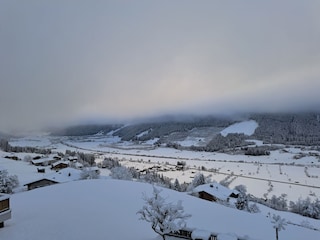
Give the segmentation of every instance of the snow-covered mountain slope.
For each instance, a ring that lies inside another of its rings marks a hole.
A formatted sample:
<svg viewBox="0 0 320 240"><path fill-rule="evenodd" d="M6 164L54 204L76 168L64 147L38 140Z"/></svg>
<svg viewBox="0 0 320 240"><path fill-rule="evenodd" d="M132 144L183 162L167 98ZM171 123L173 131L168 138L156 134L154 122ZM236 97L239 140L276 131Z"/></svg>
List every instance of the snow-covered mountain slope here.
<svg viewBox="0 0 320 240"><path fill-rule="evenodd" d="M83 240L91 239L100 240L120 240L124 239L137 240L151 240L160 238L152 230L148 223L138 220L139 216L135 213L143 206L142 192L150 196L152 192L152 186L148 184L116 180L87 180L85 181L78 181L55 185L26 192L17 193L11 196L12 219L5 222L5 227L0 230L0 239L21 240L57 240L68 240L72 239ZM201 229L219 233L233 233L242 238L268 240L275 238L275 232L269 219L260 214L252 214L226 207L190 196L185 193L181 193L163 188L162 195L170 202L181 200L186 212L193 215L187 222L188 227ZM285 230L280 232L280 239L300 240L305 238L313 240L320 239L320 232L310 230L296 226L288 225Z"/></svg>
<svg viewBox="0 0 320 240"><path fill-rule="evenodd" d="M230 133L242 133L249 136L253 134L255 130L258 126L258 124L257 122L253 120L248 120L250 121L245 121L233 124L221 131L221 135L223 136L227 136Z"/></svg>

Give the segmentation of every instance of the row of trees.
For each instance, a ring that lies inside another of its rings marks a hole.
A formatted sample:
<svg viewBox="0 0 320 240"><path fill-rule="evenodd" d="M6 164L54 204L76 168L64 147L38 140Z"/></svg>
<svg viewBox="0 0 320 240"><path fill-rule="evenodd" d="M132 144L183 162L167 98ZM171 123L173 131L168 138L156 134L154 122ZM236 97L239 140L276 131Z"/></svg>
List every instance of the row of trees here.
<svg viewBox="0 0 320 240"><path fill-rule="evenodd" d="M249 197L250 201L253 201L267 206L276 210L283 211L287 211L299 214L300 215L316 219L320 219L320 201L318 198L314 200L312 200L308 197L304 199L300 198L295 202L294 201L290 201L288 205L287 196L286 194L280 194L282 195L278 196L273 195L270 199L264 200L259 199L251 196Z"/></svg>
<svg viewBox="0 0 320 240"><path fill-rule="evenodd" d="M10 145L8 141L4 139L0 139L0 149L5 152L22 152L29 153L46 154L51 154L51 149L45 149L33 147L28 147L14 146Z"/></svg>

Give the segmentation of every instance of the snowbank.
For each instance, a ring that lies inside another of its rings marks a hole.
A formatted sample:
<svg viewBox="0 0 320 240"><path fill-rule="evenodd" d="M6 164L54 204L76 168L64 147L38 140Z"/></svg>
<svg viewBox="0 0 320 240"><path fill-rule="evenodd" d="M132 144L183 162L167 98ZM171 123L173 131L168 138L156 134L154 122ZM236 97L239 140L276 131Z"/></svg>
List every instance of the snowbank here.
<svg viewBox="0 0 320 240"><path fill-rule="evenodd" d="M0 239L21 240L57 240L68 240L72 239L83 240L91 239L100 240L110 239L115 240L129 239L134 240L153 240L158 237L152 230L149 223L138 220L137 212L143 205L142 192L150 196L153 190L152 185L141 183L117 180L85 180L59 184L11 195L12 219L7 221L4 228L0 232ZM204 230L220 234L227 234L232 233L241 238L267 240L274 239L274 230L269 219L259 214L253 214L226 207L190 196L185 193L176 192L164 188L162 193L168 202L176 202L181 199L186 213L193 214L186 224L188 228ZM281 231L281 238L295 240L306 239L320 239L320 232L294 226L287 226L287 230ZM222 239L231 239L225 235L221 235Z"/></svg>

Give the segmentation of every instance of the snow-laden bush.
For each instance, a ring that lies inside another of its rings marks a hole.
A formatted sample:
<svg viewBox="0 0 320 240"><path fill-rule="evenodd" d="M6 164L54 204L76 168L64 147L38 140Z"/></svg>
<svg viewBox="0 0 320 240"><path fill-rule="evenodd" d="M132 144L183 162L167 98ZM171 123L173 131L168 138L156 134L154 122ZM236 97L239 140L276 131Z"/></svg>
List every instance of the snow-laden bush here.
<svg viewBox="0 0 320 240"><path fill-rule="evenodd" d="M12 193L14 188L18 186L19 185L19 181L17 176L15 175L9 175L7 170L0 170L0 193Z"/></svg>
<svg viewBox="0 0 320 240"><path fill-rule="evenodd" d="M115 179L130 180L132 180L133 176L131 172L126 167L120 166L119 167L115 167L111 169L111 173L110 176Z"/></svg>
<svg viewBox="0 0 320 240"><path fill-rule="evenodd" d="M257 204L253 203L254 204L250 204L248 207L248 211L252 213L259 213L260 211L259 206L258 208Z"/></svg>
<svg viewBox="0 0 320 240"><path fill-rule="evenodd" d="M25 155L23 159L24 162L29 162L30 163L32 161L32 157L29 155Z"/></svg>
<svg viewBox="0 0 320 240"><path fill-rule="evenodd" d="M89 168L84 168L86 169L83 169L80 175L80 179L97 179L101 176L100 175L99 171L93 170Z"/></svg>

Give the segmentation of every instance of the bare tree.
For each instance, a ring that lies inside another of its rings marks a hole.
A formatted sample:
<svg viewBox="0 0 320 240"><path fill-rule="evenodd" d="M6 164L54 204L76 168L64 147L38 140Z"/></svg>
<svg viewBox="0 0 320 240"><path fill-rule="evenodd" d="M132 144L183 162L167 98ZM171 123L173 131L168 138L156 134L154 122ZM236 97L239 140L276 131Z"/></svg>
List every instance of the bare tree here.
<svg viewBox="0 0 320 240"><path fill-rule="evenodd" d="M192 216L184 213L184 209L180 200L177 204L167 203L165 198L163 198L160 194L162 190L156 189L158 188L153 187L153 194L150 198L144 194L143 198L145 205L136 213L140 215L140 220L146 221L150 223L152 228L157 234L161 235L164 240L166 235L171 232L177 231L185 226L185 220Z"/></svg>

